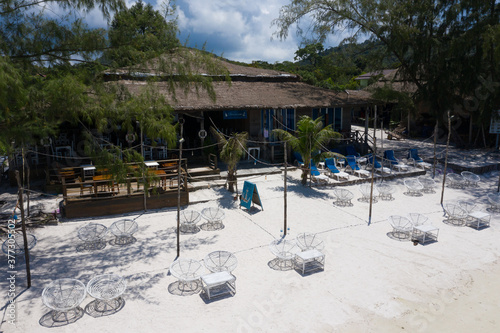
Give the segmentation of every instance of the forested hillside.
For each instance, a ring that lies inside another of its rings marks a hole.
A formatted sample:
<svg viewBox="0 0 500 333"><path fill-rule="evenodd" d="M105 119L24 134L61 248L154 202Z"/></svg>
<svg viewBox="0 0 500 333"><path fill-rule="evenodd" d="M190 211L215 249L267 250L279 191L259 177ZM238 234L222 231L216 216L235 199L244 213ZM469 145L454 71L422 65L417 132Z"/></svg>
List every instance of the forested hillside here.
<svg viewBox="0 0 500 333"><path fill-rule="evenodd" d="M327 49L323 49L323 45L319 43L306 45L295 52L295 62L286 61L284 62L271 64L263 61L255 61L249 66L283 71L300 75L304 81L310 84L324 88L337 90L354 89L358 89L358 82L353 79L360 75L360 74L379 69L394 68L398 65L393 57L388 57L385 48L380 44L376 44L370 41L366 41L360 44L347 44Z"/></svg>

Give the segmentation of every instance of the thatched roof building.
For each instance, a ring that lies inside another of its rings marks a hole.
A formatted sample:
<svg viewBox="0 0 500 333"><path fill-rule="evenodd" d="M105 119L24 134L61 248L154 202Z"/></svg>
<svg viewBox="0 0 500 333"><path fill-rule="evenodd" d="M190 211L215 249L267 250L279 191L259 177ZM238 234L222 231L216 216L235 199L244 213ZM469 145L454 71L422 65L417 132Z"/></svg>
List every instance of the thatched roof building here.
<svg viewBox="0 0 500 333"><path fill-rule="evenodd" d="M320 88L304 83L298 75L273 70L237 65L210 55L212 63L208 65L202 62L180 61L184 65L179 68L179 57L173 58L164 57L153 61L153 65L148 66L140 71L128 69L105 73L106 79L124 85L132 94L138 94L147 84L146 78L156 77L155 86L165 95L177 114L183 114L188 124L186 136L190 137L192 147L199 146L198 132L214 124L225 133L247 131L252 139L259 141L272 141L271 131L276 128L294 130L299 117L305 114L314 118L322 116L325 124L332 124L333 128L340 132L350 132L351 116L355 110L369 107L373 102L368 91L336 91ZM189 84L187 89L176 89L175 99L171 91L172 83L181 70L191 71L206 78L213 78L212 87L215 97L215 101L206 90L201 89L194 83ZM185 54L189 57L194 51ZM152 68L165 68L161 70Z"/></svg>

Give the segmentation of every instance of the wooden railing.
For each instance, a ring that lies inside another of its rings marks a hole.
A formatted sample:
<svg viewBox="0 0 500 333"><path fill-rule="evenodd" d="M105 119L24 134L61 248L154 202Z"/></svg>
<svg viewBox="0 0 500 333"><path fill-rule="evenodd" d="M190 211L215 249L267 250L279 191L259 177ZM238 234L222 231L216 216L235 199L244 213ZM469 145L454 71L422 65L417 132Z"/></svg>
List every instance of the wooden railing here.
<svg viewBox="0 0 500 333"><path fill-rule="evenodd" d="M158 169L150 169L146 178L132 173L119 184L111 174L95 175L92 180L76 181L68 183L66 177L60 178L64 200L66 202L68 195L68 190L75 189L73 197L84 197L89 198L110 197L120 195L130 196L136 193L144 193L144 184L146 181L146 187L150 190L155 188L164 191L171 189L177 188L177 184L179 160L175 159L158 161ZM187 182L187 159L181 159L181 179L180 186L183 191L188 191ZM141 192L138 188L142 188Z"/></svg>

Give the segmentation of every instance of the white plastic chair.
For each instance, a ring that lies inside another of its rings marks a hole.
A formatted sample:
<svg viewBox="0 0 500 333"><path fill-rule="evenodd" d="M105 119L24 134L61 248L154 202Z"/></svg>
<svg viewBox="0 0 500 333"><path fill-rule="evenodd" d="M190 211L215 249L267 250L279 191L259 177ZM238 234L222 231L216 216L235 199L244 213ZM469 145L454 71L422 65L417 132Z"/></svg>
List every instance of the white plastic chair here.
<svg viewBox="0 0 500 333"><path fill-rule="evenodd" d="M321 239L320 237L315 234L306 233L302 233L297 236L296 241L297 244L302 251L312 250L314 249L320 251L324 248L324 243Z"/></svg>
<svg viewBox="0 0 500 333"><path fill-rule="evenodd" d="M449 187L456 188L464 188L465 184L466 184L465 180L462 175L454 173L449 173L451 174L447 174L447 182Z"/></svg>
<svg viewBox="0 0 500 333"><path fill-rule="evenodd" d="M473 173L469 171L464 171L460 173L463 178L465 183L465 185L470 186L476 187L480 186L478 184L480 180L480 177L476 174Z"/></svg>
<svg viewBox="0 0 500 333"><path fill-rule="evenodd" d="M412 196L421 196L424 188L422 184L416 179L405 179L404 182L405 187L406 185L407 191L405 194Z"/></svg>
<svg viewBox="0 0 500 333"><path fill-rule="evenodd" d="M489 193L487 196L491 206L490 205L490 210L494 212L500 212L500 193Z"/></svg>
<svg viewBox="0 0 500 333"><path fill-rule="evenodd" d="M461 207L457 204L451 203L445 203L443 206L448 218L447 221L454 225L464 225L466 222L468 215L467 211Z"/></svg>
<svg viewBox="0 0 500 333"><path fill-rule="evenodd" d="M376 186L373 187L373 192L371 189L371 185L370 183L366 183L364 184L360 184L359 189L362 195L362 197L358 200L361 201L366 202L370 202L370 194L372 194L372 202L377 202L377 198L376 198L379 194L379 193Z"/></svg>
<svg viewBox="0 0 500 333"><path fill-rule="evenodd" d="M434 180L430 177L426 176L418 176L417 179L423 186L423 188L422 192L427 193L434 193L434 188L436 184Z"/></svg>
<svg viewBox="0 0 500 333"><path fill-rule="evenodd" d="M351 201L353 197L354 196L352 192L348 190L343 188L335 187L333 191L333 193L336 198L335 204L339 205L340 206L352 206L352 202Z"/></svg>
<svg viewBox="0 0 500 333"><path fill-rule="evenodd" d="M396 215L392 215L388 217L389 224L390 223L393 228L392 234L397 238L402 239L409 238L411 231L412 233L413 226L411 222L408 218L402 216Z"/></svg>
<svg viewBox="0 0 500 333"><path fill-rule="evenodd" d="M378 183L375 185L382 200L393 200L393 196L392 195L395 191L395 190L394 186L384 183Z"/></svg>

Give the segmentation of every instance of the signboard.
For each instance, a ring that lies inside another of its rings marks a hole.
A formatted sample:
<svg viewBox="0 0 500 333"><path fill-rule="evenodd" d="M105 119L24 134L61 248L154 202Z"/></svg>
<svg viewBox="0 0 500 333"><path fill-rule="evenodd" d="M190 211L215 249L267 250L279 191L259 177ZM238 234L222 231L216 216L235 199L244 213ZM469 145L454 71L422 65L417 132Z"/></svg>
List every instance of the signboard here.
<svg viewBox="0 0 500 333"><path fill-rule="evenodd" d="M256 184L246 181L245 180L242 194L240 197L240 206L242 206L250 210L252 202L260 206L261 206L262 210L264 209L263 208L258 192L256 185Z"/></svg>
<svg viewBox="0 0 500 333"><path fill-rule="evenodd" d="M247 111L245 110L225 110L227 111L223 111L223 118L224 120L237 119L247 119Z"/></svg>
<svg viewBox="0 0 500 333"><path fill-rule="evenodd" d="M492 114L491 120L489 133L492 134L500 134L500 110L497 110L495 115L495 113Z"/></svg>

